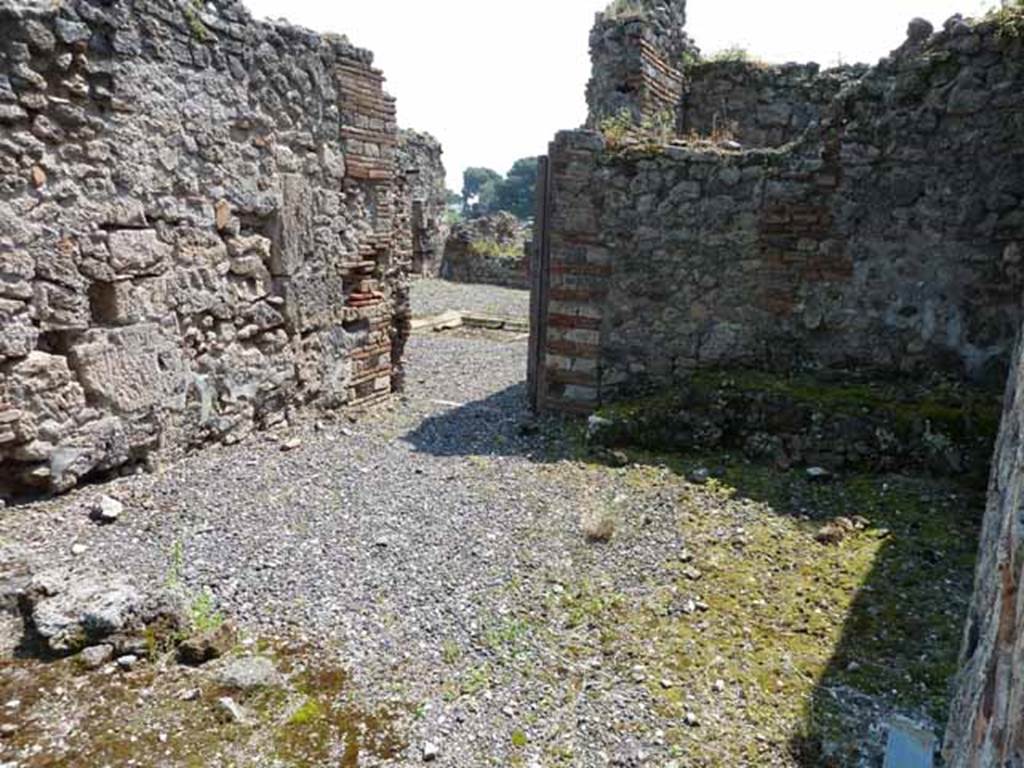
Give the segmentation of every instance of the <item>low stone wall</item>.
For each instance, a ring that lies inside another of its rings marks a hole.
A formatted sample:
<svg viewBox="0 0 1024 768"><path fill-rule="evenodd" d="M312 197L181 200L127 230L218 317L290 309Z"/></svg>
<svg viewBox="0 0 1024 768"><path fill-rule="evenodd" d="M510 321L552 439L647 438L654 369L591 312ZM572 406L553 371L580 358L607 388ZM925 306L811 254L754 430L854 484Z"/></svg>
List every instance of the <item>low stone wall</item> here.
<svg viewBox="0 0 1024 768"><path fill-rule="evenodd" d="M1001 429L992 466L988 503L982 531L974 594L965 631L961 669L946 734L945 753L948 768L974 768L982 766L1012 766L1020 763L1024 741L1024 722L1021 715L1024 698L1020 661L1024 652L1024 612L1020 599L1020 586L1024 578L1024 521L1021 514L1024 497L1024 345L1020 344L1013 358Z"/></svg>
<svg viewBox="0 0 1024 768"><path fill-rule="evenodd" d="M817 64L770 65L746 61L703 61L686 68L687 84L683 102L682 129L684 134L691 132L701 136L720 137L737 141L746 147L776 147L797 139L810 127L818 125L827 109L842 87L862 77L867 71L867 66L845 67L821 71Z"/></svg>
<svg viewBox="0 0 1024 768"><path fill-rule="evenodd" d="M959 21L926 39L916 38L835 98L817 130L783 149L728 151L699 143L691 146L641 144L622 150L610 148L598 132L562 132L551 147L550 211L545 232L549 287L540 316L546 340L541 370L547 407L582 411L640 388L671 386L699 367L740 367L781 371L828 368L872 370L877 374L919 375L934 369L988 383L1002 381L1019 321L1024 237L1024 156L1019 151L1020 122L1024 109L1024 72L1015 65L1024 44L993 20L971 25Z"/></svg>
<svg viewBox="0 0 1024 768"><path fill-rule="evenodd" d="M501 212L496 214L463 221L453 227L447 241L441 275L445 279L456 282L493 284L508 287L525 289L530 288L528 244L531 238L530 229L512 214Z"/></svg>
<svg viewBox="0 0 1024 768"><path fill-rule="evenodd" d="M448 230L446 219L447 207L447 192L445 184L445 170L442 160L443 151L440 142L429 134L408 130L400 130L397 152L399 182L404 188L400 195L407 200L408 229L412 240L408 245L411 274L424 277L436 277L439 272Z"/></svg>
<svg viewBox="0 0 1024 768"><path fill-rule="evenodd" d="M910 471L962 476L984 487L1000 415L999 401L990 391L974 389L936 376L924 381L885 382L849 375L843 377L781 376L752 371L707 369L697 372L670 392L616 404L601 410L601 417L592 420L589 436L593 443L611 448L633 446L682 454L740 452L749 459L768 463L784 469L794 466L813 466L835 471L888 472Z"/></svg>
<svg viewBox="0 0 1024 768"><path fill-rule="evenodd" d="M199 5L166 0L106 2L67 2L0 5L0 495L31 488L62 491L84 478L139 461L158 449L183 448L214 440L230 442L286 418L293 407L313 402L329 406L364 403L386 396L399 376L399 354L410 314L400 260L396 255L395 108L369 53L339 38L279 24L254 22L240 3L226 0Z"/></svg>

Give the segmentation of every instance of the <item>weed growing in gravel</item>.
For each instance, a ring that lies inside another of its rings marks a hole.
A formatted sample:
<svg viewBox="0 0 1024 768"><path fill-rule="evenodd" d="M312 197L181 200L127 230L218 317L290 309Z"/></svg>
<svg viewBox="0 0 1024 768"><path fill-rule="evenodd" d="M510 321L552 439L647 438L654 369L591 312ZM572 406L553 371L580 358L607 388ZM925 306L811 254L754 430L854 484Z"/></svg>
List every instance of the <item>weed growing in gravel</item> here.
<svg viewBox="0 0 1024 768"><path fill-rule="evenodd" d="M184 563L184 549L181 539L176 539L172 545L170 553L170 561L165 579L165 584L168 589L172 590L176 590L181 586Z"/></svg>
<svg viewBox="0 0 1024 768"><path fill-rule="evenodd" d="M455 665L461 657L461 650L459 646L455 641L447 639L442 642L442 659L446 665Z"/></svg>
<svg viewBox="0 0 1024 768"><path fill-rule="evenodd" d="M484 632L483 641L486 648L493 651L507 650L514 653L530 630L527 622L514 618L505 618L490 624Z"/></svg>
<svg viewBox="0 0 1024 768"><path fill-rule="evenodd" d="M208 589L204 589L193 597L189 606L189 613L191 624L194 630L203 633L213 631L222 625L225 621L223 614L215 610L213 597Z"/></svg>
<svg viewBox="0 0 1024 768"><path fill-rule="evenodd" d="M165 586L169 590L183 595L187 602L191 631L203 633L213 631L220 627L225 621L224 615L215 609L215 599L207 588L197 592L191 592L184 587L183 580L185 549L182 541L179 537L171 545L170 558L165 579Z"/></svg>
<svg viewBox="0 0 1024 768"><path fill-rule="evenodd" d="M295 711L289 719L289 724L295 726L304 726L324 715L323 707L317 699L313 698L307 698L305 702Z"/></svg>

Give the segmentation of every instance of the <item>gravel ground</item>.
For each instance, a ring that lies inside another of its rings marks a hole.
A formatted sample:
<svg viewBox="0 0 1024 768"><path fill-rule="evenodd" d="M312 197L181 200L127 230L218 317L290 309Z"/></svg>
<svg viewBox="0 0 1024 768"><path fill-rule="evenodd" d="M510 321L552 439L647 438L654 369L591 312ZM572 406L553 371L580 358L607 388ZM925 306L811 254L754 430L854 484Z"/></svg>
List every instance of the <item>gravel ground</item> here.
<svg viewBox="0 0 1024 768"><path fill-rule="evenodd" d="M531 418L525 407L526 342L519 336L444 333L414 336L407 349L407 392L388 405L360 415L319 416L232 447L215 446L149 474L79 489L67 496L5 511L1 539L27 548L40 565L129 574L140 583L179 581L194 595L208 590L217 606L254 638L297 639L344 666L351 691L371 709L393 705L406 714L387 726L403 746L398 758L365 750L357 762L307 761L300 765L419 765L427 744L437 745L436 765L457 767L814 765L794 759L789 740L802 725L802 696L786 699L788 681L808 678L784 665L772 673L771 696L762 700L747 664L759 647L741 626L715 622L717 606L704 604L708 584L692 566L714 550L722 580L738 570L729 559L755 543L764 561L744 561L750 575L722 594L745 593L773 563L772 542L785 539L818 560L812 528L729 493L693 486L666 467L639 465L615 469L574 459L572 424ZM457 307L521 315L527 298L519 291L421 281L413 287L418 314ZM729 608L742 621L766 618L770 638L776 597L766 590ZM808 592L798 611L825 617L834 639L843 623L848 604L828 605ZM103 493L121 500L127 509L117 524L100 527L85 512ZM224 765L292 765L267 758L265 738L256 754ZM603 515L613 520L611 542L589 540ZM46 751L66 748L67 732L55 724ZM54 683L63 698L48 711L68 711L67 694L84 688ZM137 702L151 704L155 682L147 682ZM173 761L150 761L134 752L135 765L178 765ZM827 662L832 639L813 652ZM9 765L75 764L27 760ZM11 757L0 740L0 763ZM143 722L158 717L143 706ZM775 715L780 700L792 710ZM842 568L842 551L829 556ZM877 547L866 533L862 546Z"/></svg>
<svg viewBox="0 0 1024 768"><path fill-rule="evenodd" d="M479 284L462 284L436 279L415 280L412 284L411 292L414 315L418 317L436 315L447 310L475 312L514 318L527 318L529 314L529 291Z"/></svg>
<svg viewBox="0 0 1024 768"><path fill-rule="evenodd" d="M408 353L409 391L394 403L359 420L300 425L278 434L258 435L239 447L212 447L149 476L142 475L76 491L65 497L7 511L2 537L26 546L40 564L129 573L140 582L178 578L195 594L208 589L220 609L256 636L297 636L339 648L353 679L371 700L400 698L421 713L407 737L409 751L399 764L419 764L422 743L439 744L445 766L535 764L556 747L569 750L573 765L607 765L611 753L623 747L610 724L627 724L626 749L654 725L642 684L605 679L582 715L562 708L567 695L579 696L577 674L542 647L528 651L527 615L541 611L550 585L573 572L581 543L576 516L590 488L557 483L537 466L562 450L542 434L525 435L524 340L501 342L445 334L413 338ZM103 492L124 502L128 511L115 526L100 527L89 521L86 511ZM282 451L284 441L300 438L300 447ZM73 544L88 547L84 554L71 555ZM584 552L588 568L602 560ZM548 671L534 679L532 664ZM520 300L515 291L500 306ZM623 551L624 563L641 562Z"/></svg>

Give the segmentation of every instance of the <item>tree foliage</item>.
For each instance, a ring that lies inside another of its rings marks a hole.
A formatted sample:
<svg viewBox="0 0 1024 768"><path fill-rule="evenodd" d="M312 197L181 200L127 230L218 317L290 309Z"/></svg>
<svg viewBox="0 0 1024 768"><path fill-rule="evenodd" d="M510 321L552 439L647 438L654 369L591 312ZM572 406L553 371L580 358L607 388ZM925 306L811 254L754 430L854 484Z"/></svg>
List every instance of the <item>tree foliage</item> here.
<svg viewBox="0 0 1024 768"><path fill-rule="evenodd" d="M485 215L500 211L506 211L522 219L530 218L533 214L538 162L536 156L517 160L504 178L492 169L477 167L468 168L464 171L462 197L464 212L468 215Z"/></svg>

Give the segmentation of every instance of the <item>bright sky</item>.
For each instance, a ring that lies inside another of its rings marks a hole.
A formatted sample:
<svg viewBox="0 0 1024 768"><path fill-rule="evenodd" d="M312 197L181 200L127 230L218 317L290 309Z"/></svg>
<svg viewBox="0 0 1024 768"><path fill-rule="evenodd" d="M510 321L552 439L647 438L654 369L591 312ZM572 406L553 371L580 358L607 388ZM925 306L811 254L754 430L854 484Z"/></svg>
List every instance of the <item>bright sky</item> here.
<svg viewBox="0 0 1024 768"><path fill-rule="evenodd" d="M284 18L312 29L346 34L355 45L371 49L388 79L388 91L397 97L400 126L431 132L443 142L449 187L461 190L461 171L468 166L487 166L505 174L516 158L541 154L557 130L580 126L586 115L584 88L590 72L588 33L595 15L609 0L246 0L256 17ZM956 11L971 16L995 4L997 0L771 0L688 0L688 32L705 54L737 44L767 62L816 61L825 65L863 61L873 63L903 42L908 21L919 15L938 26Z"/></svg>

